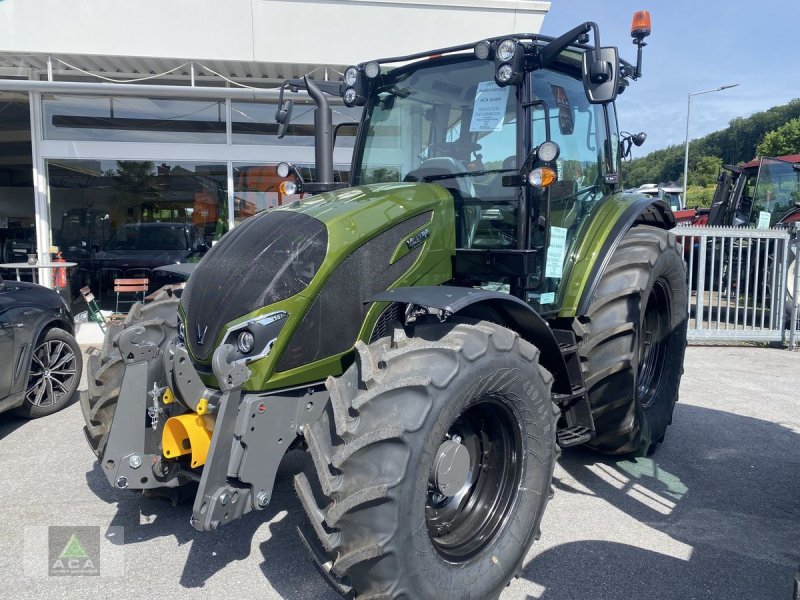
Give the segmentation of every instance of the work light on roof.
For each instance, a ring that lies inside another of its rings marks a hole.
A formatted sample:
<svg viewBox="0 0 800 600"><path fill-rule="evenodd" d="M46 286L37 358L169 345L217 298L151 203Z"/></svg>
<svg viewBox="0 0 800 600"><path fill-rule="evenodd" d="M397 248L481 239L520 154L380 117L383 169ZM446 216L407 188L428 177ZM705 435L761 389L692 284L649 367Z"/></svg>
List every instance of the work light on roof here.
<svg viewBox="0 0 800 600"><path fill-rule="evenodd" d="M380 73L380 65L376 62L373 61L368 63L364 67L364 71L367 78L372 79L376 78Z"/></svg>
<svg viewBox="0 0 800 600"><path fill-rule="evenodd" d="M506 62L511 61L514 56L516 49L516 41L512 39L504 39L499 45L497 49L497 58L501 61Z"/></svg>
<svg viewBox="0 0 800 600"><path fill-rule="evenodd" d="M487 41L481 41L476 44L474 48L474 53L476 57L480 60L485 60L489 58L491 47L490 43Z"/></svg>
<svg viewBox="0 0 800 600"><path fill-rule="evenodd" d="M347 68L344 74L344 80L345 84L349 87L355 86L358 79L358 69L353 66Z"/></svg>

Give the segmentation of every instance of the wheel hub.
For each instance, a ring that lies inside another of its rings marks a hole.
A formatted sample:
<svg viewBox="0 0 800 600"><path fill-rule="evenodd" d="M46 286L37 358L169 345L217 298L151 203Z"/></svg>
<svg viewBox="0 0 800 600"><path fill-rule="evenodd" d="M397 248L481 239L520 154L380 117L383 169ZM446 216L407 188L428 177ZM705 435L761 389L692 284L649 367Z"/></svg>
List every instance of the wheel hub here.
<svg viewBox="0 0 800 600"><path fill-rule="evenodd" d="M465 446L458 442L451 439L442 443L438 449L432 473L432 482L436 489L442 496L451 497L455 495L469 483L471 464L469 452Z"/></svg>

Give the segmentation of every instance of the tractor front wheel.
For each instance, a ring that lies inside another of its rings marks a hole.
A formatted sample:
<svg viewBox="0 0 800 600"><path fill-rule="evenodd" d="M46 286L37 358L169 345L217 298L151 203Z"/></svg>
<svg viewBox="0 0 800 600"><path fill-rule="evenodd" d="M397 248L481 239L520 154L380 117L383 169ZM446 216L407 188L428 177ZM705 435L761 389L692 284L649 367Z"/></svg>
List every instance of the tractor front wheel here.
<svg viewBox="0 0 800 600"><path fill-rule="evenodd" d="M308 514L313 534L304 537L337 590L368 598L412 598L420 600L459 600L465 597L495 599L509 580L520 571L528 548L538 536L539 524L549 496L557 450L555 432L557 410L550 398L551 375L539 366L537 349L507 329L486 321L417 324L411 338L399 327L392 339L386 337L368 346L358 342L356 362L340 377L327 380L331 400L322 419L304 426L304 435L313 461L295 480L296 490Z"/></svg>

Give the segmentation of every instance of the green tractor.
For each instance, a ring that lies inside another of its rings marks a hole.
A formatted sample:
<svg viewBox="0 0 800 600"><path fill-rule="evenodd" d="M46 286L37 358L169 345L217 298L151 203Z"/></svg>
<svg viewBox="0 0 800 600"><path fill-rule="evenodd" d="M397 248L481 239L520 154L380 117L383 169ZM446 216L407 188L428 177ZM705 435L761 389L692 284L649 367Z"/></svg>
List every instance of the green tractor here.
<svg viewBox="0 0 800 600"><path fill-rule="evenodd" d="M308 519L302 535L323 573L338 591L361 598L495 598L520 568L541 524L559 448L583 443L605 454L648 453L663 439L677 399L686 339L687 293L684 263L673 236L674 216L664 201L621 192L615 96L641 75L641 51L650 16L637 13L632 34L639 55L635 66L619 59L617 47L600 47L598 27L589 21L556 38L522 33L349 67L340 83L293 79L281 91L305 89L316 103L316 181L305 183L292 165L281 164L281 175L294 174L287 187L315 196L253 216L224 236L195 267L180 297L164 292L155 302L134 306L123 325L109 329L103 348L88 358L89 388L81 399L88 438L112 487L172 494L197 486L190 523L198 530L210 531L269 504L279 463L288 449L304 449L310 458L294 484ZM350 185L333 181L330 94L365 108L356 139ZM276 118L282 130L290 122L292 102L281 102Z"/></svg>

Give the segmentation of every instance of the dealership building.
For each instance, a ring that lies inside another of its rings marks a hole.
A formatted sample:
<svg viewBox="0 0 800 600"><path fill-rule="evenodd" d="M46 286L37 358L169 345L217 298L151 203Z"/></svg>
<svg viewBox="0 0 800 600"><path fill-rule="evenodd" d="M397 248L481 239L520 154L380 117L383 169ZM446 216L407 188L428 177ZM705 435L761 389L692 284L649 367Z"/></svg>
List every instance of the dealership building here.
<svg viewBox="0 0 800 600"><path fill-rule="evenodd" d="M283 0L186 0L122 2L118 0L0 0L0 263L17 263L36 253L42 263L57 246L66 260L78 263L70 275L74 292L78 282L102 286L101 269L107 277L147 275L144 264L104 264L95 257L111 244L151 251L151 262L196 245L210 244L245 218L285 201L278 192L274 165L285 160L298 164L313 179L313 105L304 93L295 94L294 115L286 136L279 141L274 120L279 85L288 80L309 74L316 79L338 80L348 64L463 43L511 32L538 32L550 3L533 0L327 0L315 1ZM337 138L334 158L337 177L347 181L353 138L345 127ZM334 124L358 121L360 112L333 99ZM177 223L183 227L148 226L152 223ZM43 272L42 283L52 284L47 270Z"/></svg>

